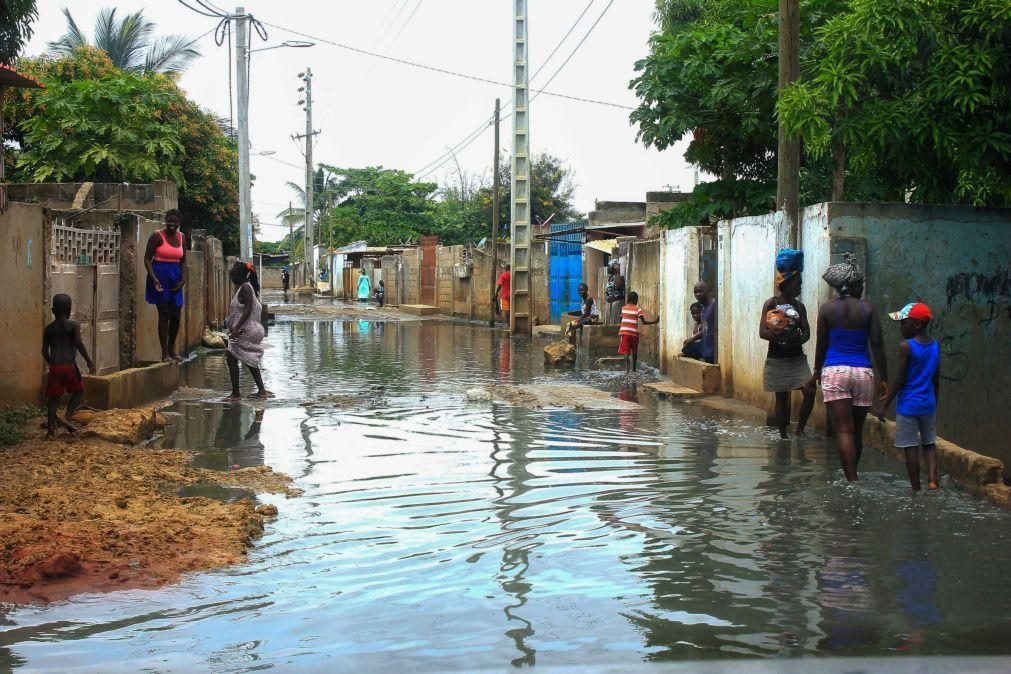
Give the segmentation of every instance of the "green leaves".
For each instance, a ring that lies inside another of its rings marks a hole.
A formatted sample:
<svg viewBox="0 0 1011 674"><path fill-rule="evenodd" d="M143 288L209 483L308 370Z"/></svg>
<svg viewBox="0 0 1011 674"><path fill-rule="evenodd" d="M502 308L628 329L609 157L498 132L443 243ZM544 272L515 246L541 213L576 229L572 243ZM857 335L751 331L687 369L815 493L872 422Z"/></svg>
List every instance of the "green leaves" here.
<svg viewBox="0 0 1011 674"><path fill-rule="evenodd" d="M183 149L178 128L158 122L155 112L169 106L172 94L154 79L132 74L122 73L98 79L83 79L67 83L48 81L46 89L37 94L35 100L37 113L22 120L20 125L24 135L24 147L17 160L16 168L24 170L32 181L70 181L85 177L90 180L142 182L166 178L184 184L178 162Z"/></svg>

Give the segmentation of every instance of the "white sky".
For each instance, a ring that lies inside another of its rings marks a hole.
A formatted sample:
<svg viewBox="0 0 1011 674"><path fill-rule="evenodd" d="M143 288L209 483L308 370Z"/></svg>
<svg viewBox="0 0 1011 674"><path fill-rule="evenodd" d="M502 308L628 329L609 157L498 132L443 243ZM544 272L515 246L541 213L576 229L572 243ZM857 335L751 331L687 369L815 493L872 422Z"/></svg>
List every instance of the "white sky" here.
<svg viewBox="0 0 1011 674"><path fill-rule="evenodd" d="M415 172L464 139L492 114L496 95L507 110L512 88L466 80L357 54L322 42L308 49L284 48L253 54L250 102L252 151L275 151L271 157L253 156L253 211L270 224L293 196L285 181L304 182L304 171L281 162L303 165L302 149L289 136L305 131L304 113L298 103L299 72L308 66L313 69L314 127L319 130L313 160L339 166L378 165ZM512 0L245 0L246 10L262 21L330 40L424 64L503 82L511 82ZM530 141L535 154L546 151L564 158L575 171L575 207L584 212L592 210L594 199L642 201L646 192L670 185L688 190L693 184L692 170L683 159L684 144L662 153L638 145L626 110L541 95L531 105ZM554 92L634 106L637 101L627 85L634 75L633 63L646 55L654 0L616 0L593 32L547 89ZM143 9L160 34L179 33L194 38L213 28L217 20L193 13L174 0L40 0L34 37L26 53L39 54L65 31L61 7L70 6L76 22L90 35L97 10L111 4L124 13ZM229 115L227 46L217 47L211 34L197 43L203 54L182 77L181 84L192 99L221 116ZM590 0L529 0L530 73L536 72ZM535 90L555 72L607 5L607 0L597 0L531 86ZM456 154L464 170L480 173L490 167L494 139L489 131ZM253 49L300 37L268 26L269 43L253 38ZM451 161L426 179L444 182L456 167ZM511 149L511 119L502 124L502 149ZM277 240L285 233L282 228L266 226L261 230L264 239Z"/></svg>

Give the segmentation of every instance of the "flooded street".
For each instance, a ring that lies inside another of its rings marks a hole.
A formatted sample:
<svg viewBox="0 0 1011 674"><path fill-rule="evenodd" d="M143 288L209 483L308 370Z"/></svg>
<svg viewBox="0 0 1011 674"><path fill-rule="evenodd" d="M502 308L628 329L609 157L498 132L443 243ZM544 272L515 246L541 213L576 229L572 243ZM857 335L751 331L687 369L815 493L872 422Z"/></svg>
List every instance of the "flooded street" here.
<svg viewBox="0 0 1011 674"><path fill-rule="evenodd" d="M280 509L244 565L190 576L167 588L80 596L44 607L0 608L0 669L129 671L245 671L273 668L348 671L444 671L531 665L631 664L647 661L815 655L1010 654L1011 643L1011 515L943 483L943 490L911 497L903 466L869 450L862 461L860 484L846 485L831 442L819 436L785 443L758 421L694 404L658 400L611 372L544 372L538 343L479 325L442 320L408 321L335 320L309 315L276 322L265 341L264 372L276 399L261 408L215 402L226 394L228 376L223 354L211 354L186 364L184 386L217 391L215 400L182 396L160 445L200 450L199 465L223 470L265 464L292 476L303 497L260 496ZM642 405L624 410L534 409L465 400L464 391L478 385L586 384ZM333 395L354 396L361 404L329 404ZM202 495L231 499L243 496L220 488Z"/></svg>

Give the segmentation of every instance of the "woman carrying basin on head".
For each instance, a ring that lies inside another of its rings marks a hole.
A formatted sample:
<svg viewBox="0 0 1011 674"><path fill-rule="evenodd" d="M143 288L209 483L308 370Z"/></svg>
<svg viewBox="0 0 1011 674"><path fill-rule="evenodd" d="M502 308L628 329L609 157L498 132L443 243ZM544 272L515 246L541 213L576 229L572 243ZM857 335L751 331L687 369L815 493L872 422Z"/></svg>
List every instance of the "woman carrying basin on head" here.
<svg viewBox="0 0 1011 674"><path fill-rule="evenodd" d="M862 451L862 434L864 422L874 400L875 363L882 397L886 394L888 375L880 322L872 303L863 299L864 275L848 254L845 262L830 266L822 277L839 295L820 306L817 324L817 344L814 373L811 382L820 382L830 419L836 433L840 458L847 481L857 480L857 467Z"/></svg>

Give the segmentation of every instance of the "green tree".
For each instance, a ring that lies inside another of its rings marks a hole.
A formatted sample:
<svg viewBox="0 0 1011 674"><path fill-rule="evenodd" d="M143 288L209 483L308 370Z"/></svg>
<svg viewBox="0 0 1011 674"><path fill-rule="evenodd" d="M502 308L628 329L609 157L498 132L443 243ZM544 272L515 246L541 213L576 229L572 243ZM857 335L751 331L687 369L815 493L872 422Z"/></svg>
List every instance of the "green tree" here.
<svg viewBox="0 0 1011 674"><path fill-rule="evenodd" d="M129 72L97 79L84 79L68 83L50 82L37 95L37 109L44 113L31 116L21 121L25 145L19 155L16 166L29 182L69 181L81 178L107 182L167 179L182 183L184 178L178 164L183 148L178 129L162 122L162 111L169 106L171 94L148 78Z"/></svg>
<svg viewBox="0 0 1011 674"><path fill-rule="evenodd" d="M335 247L359 240L365 240L371 245L396 245L432 232L436 229L433 199L438 187L435 183L413 182L411 174L404 171L379 167L343 168L320 164L328 178L325 196L334 206L325 208L320 217L319 242L329 242L332 231Z"/></svg>
<svg viewBox="0 0 1011 674"><path fill-rule="evenodd" d="M155 23L145 19L141 9L120 19L116 18L117 9L108 7L99 11L94 25L94 45L108 54L114 65L123 70L166 73L183 71L201 53L191 46L192 41L183 36L175 35L154 38ZM91 44L70 13L69 9L63 8L67 26L67 32L57 41L49 43L50 50L57 55L69 55L79 48Z"/></svg>
<svg viewBox="0 0 1011 674"><path fill-rule="evenodd" d="M1011 206L1011 3L1003 0L853 0L816 31L812 58L804 61L804 78L785 91L778 109L788 129L801 135L807 151L815 156L833 156L837 198L842 198L844 178L862 180L868 176L917 202Z"/></svg>
<svg viewBox="0 0 1011 674"><path fill-rule="evenodd" d="M218 125L216 118L188 99L170 75L127 73L113 65L107 54L93 47L82 47L66 58L46 56L18 61L19 69L45 83L47 90L12 90L4 100L5 128L4 140L14 149L6 154L11 177L14 181L64 180L81 181L123 180L137 182L161 178L172 179L179 185L179 201L188 229L201 228L221 239L230 253L238 250L237 150Z"/></svg>
<svg viewBox="0 0 1011 674"><path fill-rule="evenodd" d="M561 159L548 153L533 156L530 169L531 195L531 214L533 222L545 221L552 217L552 222L568 222L581 219L583 215L573 206L572 201L576 186L573 180L574 172ZM503 162L498 168L501 187L499 205L500 221L504 231L508 231L511 221L510 207L511 197L511 162ZM493 211L493 191L490 186L486 186L479 191L478 197L481 201L482 221L490 225Z"/></svg>
<svg viewBox="0 0 1011 674"><path fill-rule="evenodd" d="M6 0L0 4L0 64L11 65L32 36L33 32L31 25L38 15L36 5L36 0Z"/></svg>

